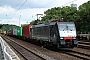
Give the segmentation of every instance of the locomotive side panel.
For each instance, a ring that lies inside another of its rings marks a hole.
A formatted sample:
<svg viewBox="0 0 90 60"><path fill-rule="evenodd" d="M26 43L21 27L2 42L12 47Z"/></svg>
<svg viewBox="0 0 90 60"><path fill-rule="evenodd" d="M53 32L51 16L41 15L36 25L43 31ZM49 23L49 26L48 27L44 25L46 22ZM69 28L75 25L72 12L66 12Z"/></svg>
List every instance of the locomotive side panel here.
<svg viewBox="0 0 90 60"><path fill-rule="evenodd" d="M49 26L41 26L43 27L38 27L32 28L32 38L39 40L48 41L49 39L49 34L50 36L49 30Z"/></svg>
<svg viewBox="0 0 90 60"><path fill-rule="evenodd" d="M58 36L60 36L58 34L57 25L50 25L50 41L54 44L56 45L58 40Z"/></svg>

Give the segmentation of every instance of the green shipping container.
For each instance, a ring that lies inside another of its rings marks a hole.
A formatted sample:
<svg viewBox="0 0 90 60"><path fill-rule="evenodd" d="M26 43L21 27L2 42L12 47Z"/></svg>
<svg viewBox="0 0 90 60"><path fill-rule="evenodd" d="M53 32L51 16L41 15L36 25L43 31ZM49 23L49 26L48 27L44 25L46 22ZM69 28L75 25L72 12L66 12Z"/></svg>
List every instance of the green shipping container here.
<svg viewBox="0 0 90 60"><path fill-rule="evenodd" d="M22 27L18 27L17 30L17 36L22 36Z"/></svg>

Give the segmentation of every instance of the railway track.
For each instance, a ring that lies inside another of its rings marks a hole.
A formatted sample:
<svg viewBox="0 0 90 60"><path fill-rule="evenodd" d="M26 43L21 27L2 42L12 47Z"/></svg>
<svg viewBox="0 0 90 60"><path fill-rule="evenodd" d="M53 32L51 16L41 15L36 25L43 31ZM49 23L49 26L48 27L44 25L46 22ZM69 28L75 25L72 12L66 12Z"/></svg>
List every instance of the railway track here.
<svg viewBox="0 0 90 60"><path fill-rule="evenodd" d="M79 51L73 50L75 49L71 50L66 50L64 51L63 49L62 53L72 56L78 58L82 60L90 60L90 55L90 51L88 52L89 54L85 53L86 52L82 53L79 49L80 49L84 50L82 49L89 50L90 50L90 43L89 40L80 40L78 41L79 45L78 43L78 49L77 47L75 48Z"/></svg>
<svg viewBox="0 0 90 60"><path fill-rule="evenodd" d="M75 57L75 60L90 60L90 54L89 53L90 51L86 49L82 49L82 48L76 48L76 49L72 49L72 50L62 50L57 52L57 53L55 51L52 52L53 53L53 55L56 54L60 57L59 54L61 55L62 54L63 55L64 54L64 57L66 57L67 56L71 58L69 60L71 59L71 60L74 60ZM57 56L54 56L55 59L52 59L52 57L51 58L48 58L49 57L45 58L45 57L43 57L40 55L38 54L37 55L41 56L42 58L44 58L44 59L39 59L39 60L55 60L56 59L56 60L59 60L59 59L57 59L58 57ZM37 60L38 59L38 57L36 59L31 59L31 60ZM12 39L8 40L10 44L12 41L10 42L10 40L12 40ZM6 39L9 39L9 37L5 37ZM30 58L29 58L27 56L28 60L30 60ZM20 48L18 50L22 50ZM87 51L84 51L84 50L87 50ZM32 57L32 58L35 58L35 57ZM57 58L55 58L55 57L57 57ZM14 43L11 43L14 44ZM14 45L15 46L15 45ZM26 48L26 47L25 47ZM22 51L23 52L23 51ZM48 52L48 51L47 52ZM59 53L60 52L60 53ZM28 54L28 53L27 53ZM36 53L35 53L36 54ZM30 54L29 55L30 55ZM68 59L67 60L68 60Z"/></svg>
<svg viewBox="0 0 90 60"><path fill-rule="evenodd" d="M90 60L90 55L83 53L72 50L62 50L64 51L60 51L63 53L69 55L73 57L79 58L81 60Z"/></svg>
<svg viewBox="0 0 90 60"><path fill-rule="evenodd" d="M78 41L79 45L78 43L78 48L86 49L90 50L90 44L89 40L80 40Z"/></svg>
<svg viewBox="0 0 90 60"><path fill-rule="evenodd" d="M90 50L90 46L89 45L79 44L78 47L79 48Z"/></svg>
<svg viewBox="0 0 90 60"><path fill-rule="evenodd" d="M89 41L87 42L78 41L79 44L89 45Z"/></svg>
<svg viewBox="0 0 90 60"><path fill-rule="evenodd" d="M5 36L2 36L3 39L14 48L17 52L21 54L25 60L53 60L55 59L45 57L45 55L43 58L42 54L39 54L33 51L28 50L28 49L21 45L15 42L11 39Z"/></svg>

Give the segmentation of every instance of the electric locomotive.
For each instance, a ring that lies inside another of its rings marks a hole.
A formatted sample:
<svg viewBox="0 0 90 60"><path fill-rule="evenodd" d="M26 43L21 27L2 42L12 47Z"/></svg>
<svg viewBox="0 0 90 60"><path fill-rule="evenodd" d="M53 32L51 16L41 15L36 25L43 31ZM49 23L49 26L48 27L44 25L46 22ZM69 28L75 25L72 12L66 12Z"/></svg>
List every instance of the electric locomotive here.
<svg viewBox="0 0 90 60"><path fill-rule="evenodd" d="M37 43L41 44L48 47L49 46L51 46L59 48L72 48L78 45L77 38L76 30L74 22L61 22L61 20L53 20L52 22L44 23L36 25L33 25L30 29L30 38L32 39L36 39L34 41Z"/></svg>

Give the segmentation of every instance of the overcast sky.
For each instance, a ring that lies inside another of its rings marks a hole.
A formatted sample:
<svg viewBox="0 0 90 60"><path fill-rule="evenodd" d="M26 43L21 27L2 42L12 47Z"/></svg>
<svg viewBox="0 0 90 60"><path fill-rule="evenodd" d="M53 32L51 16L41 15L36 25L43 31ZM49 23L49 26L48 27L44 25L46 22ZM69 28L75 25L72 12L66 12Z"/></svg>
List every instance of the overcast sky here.
<svg viewBox="0 0 90 60"><path fill-rule="evenodd" d="M20 24L23 24L31 21L35 19L37 19L36 16L36 14L44 14L44 10L45 12L46 10L51 8L54 7L71 6L69 5L73 3L76 4L78 5L76 6L79 6L84 3L90 0L0 0L0 24L10 24L19 25L19 21L20 19Z"/></svg>

